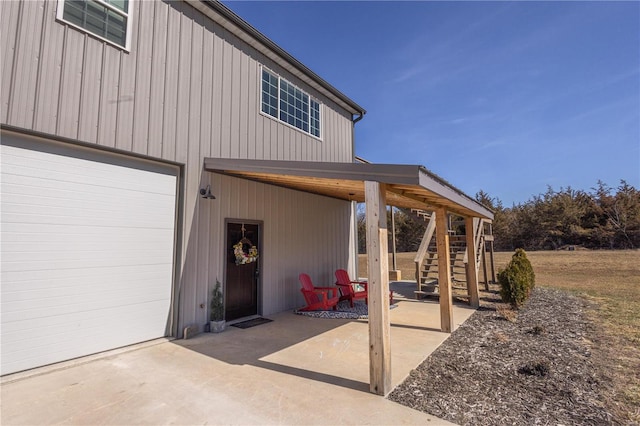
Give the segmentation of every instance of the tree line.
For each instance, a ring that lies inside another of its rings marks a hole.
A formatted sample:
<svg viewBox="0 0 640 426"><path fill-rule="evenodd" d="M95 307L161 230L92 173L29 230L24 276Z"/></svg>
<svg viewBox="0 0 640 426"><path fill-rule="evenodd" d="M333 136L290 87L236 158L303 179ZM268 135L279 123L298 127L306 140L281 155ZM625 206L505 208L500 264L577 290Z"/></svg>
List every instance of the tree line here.
<svg viewBox="0 0 640 426"><path fill-rule="evenodd" d="M556 190L548 186L546 192L534 196L524 203L515 204L510 207L504 207L502 202L483 191L478 192L475 197L479 203L494 211L493 232L495 239L494 248L499 251L512 251L518 248L529 250L550 250L563 248L567 246L580 246L591 249L629 249L640 248L640 191L622 179L619 186L613 188L600 181L589 191L575 190L570 187ZM426 225L415 220L402 210L394 209L396 232L396 247L398 252L409 252L418 250ZM366 230L365 216L363 211L358 212L358 244L360 253L366 252L365 234ZM389 224L391 219L389 211L388 216Z"/></svg>

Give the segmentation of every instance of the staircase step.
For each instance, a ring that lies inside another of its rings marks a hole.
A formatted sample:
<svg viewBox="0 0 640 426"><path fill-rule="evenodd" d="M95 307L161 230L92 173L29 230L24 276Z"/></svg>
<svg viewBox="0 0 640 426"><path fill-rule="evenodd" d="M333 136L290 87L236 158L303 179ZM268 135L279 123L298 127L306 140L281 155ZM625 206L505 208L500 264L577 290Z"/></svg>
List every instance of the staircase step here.
<svg viewBox="0 0 640 426"><path fill-rule="evenodd" d="M439 296L439 293L437 292L432 292L418 291L414 291L414 295L415 294L417 299L421 298L419 297L422 296Z"/></svg>
<svg viewBox="0 0 640 426"><path fill-rule="evenodd" d="M421 279L427 279L431 278L432 279L436 279L438 278L438 274L437 271L423 271L423 273L421 277Z"/></svg>

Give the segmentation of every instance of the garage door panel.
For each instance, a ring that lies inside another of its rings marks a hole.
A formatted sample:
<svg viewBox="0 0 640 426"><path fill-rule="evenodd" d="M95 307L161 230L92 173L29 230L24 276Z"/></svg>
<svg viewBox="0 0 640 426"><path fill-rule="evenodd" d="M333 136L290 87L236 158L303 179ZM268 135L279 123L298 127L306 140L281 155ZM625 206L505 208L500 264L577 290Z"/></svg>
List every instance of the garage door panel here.
<svg viewBox="0 0 640 426"><path fill-rule="evenodd" d="M10 324L37 318L46 318L62 316L72 313L89 313L103 309L108 309L120 306L142 304L150 302L165 301L169 304L170 300L164 292L158 289L157 281L131 283L125 291L75 292L68 292L64 295L52 295L45 297L40 293L31 293L32 299L26 300L22 297L27 294L9 293L5 302L4 297L1 304L3 311L3 328Z"/></svg>
<svg viewBox="0 0 640 426"><path fill-rule="evenodd" d="M157 203L161 200L147 201L144 197L138 198L114 197L109 206L109 210L94 206L89 208L86 201L77 201L73 203L67 199L68 205L64 207L45 207L38 205L13 202L10 196L3 194L5 207L3 212L5 224L35 224L39 223L52 224L77 224L81 226L93 226L98 221L104 222L103 227L118 226L124 223L131 227L159 227L166 224L168 218L173 217L174 212L166 207L167 199L161 208ZM149 216L149 211L154 211L154 216ZM146 198L150 194L145 194Z"/></svg>
<svg viewBox="0 0 640 426"><path fill-rule="evenodd" d="M123 292L133 285L140 287L145 287L166 279L171 272L171 268L164 266L157 268L149 265L150 271L141 271L138 266L130 268L137 270L130 273L117 271L109 271L109 274L99 271L89 274L80 275L76 274L68 277L60 277L58 272L52 277L10 282L3 281L2 303L7 303L16 300L25 300L62 296L73 294L78 294L110 292ZM92 282L90 286L85 284ZM70 271L77 272L75 269Z"/></svg>
<svg viewBox="0 0 640 426"><path fill-rule="evenodd" d="M32 206L44 209L67 208L70 203L76 204L79 208L112 212L121 211L117 208L119 200L124 200L125 195L121 194L108 192L98 193L87 191L83 193L67 189L44 189L40 187L32 187L22 190L17 183L15 188L10 188L9 184L3 181L3 193L8 208L14 204L18 206ZM167 204L167 199L173 199L172 195L143 193L133 193L127 199L127 205L134 205L158 210L162 214L172 214L173 210ZM8 190L12 189L20 193L13 193Z"/></svg>
<svg viewBox="0 0 640 426"><path fill-rule="evenodd" d="M8 140L3 132L1 198L2 297L0 303L2 326L2 375L165 336L170 326L174 264L175 217L177 170L99 153L28 140L12 136Z"/></svg>
<svg viewBox="0 0 640 426"><path fill-rule="evenodd" d="M3 169L3 193L7 196L16 197L17 200L25 200L27 204L47 206L65 206L64 200L88 202L98 208L112 209L112 203L116 200L125 197L140 204L149 203L155 203L157 208L166 208L162 196L172 198L174 194L169 194L158 186L166 186L164 179L151 187L143 190L136 190L130 187L120 189L77 183L63 182L33 177L23 177L5 174Z"/></svg>
<svg viewBox="0 0 640 426"><path fill-rule="evenodd" d="M164 330L167 324L168 318L158 313L162 309L169 308L169 300L159 299L133 304L124 304L92 309L91 315L87 315L88 310L84 310L55 314L57 315L42 314L18 321L11 321L3 325L3 345L18 341L23 343L25 350L31 348L42 346L42 342L49 342L52 335L68 335L63 340L50 340L54 346L69 340L71 331L75 332L77 337L91 338L95 335L121 326L120 316L141 321L141 324L128 324L127 330L121 330L128 333L132 330L149 329L161 330L160 334L150 337L150 339L164 335ZM42 332L38 339L34 339L29 336L35 331ZM156 319L152 322L146 321L150 316ZM114 315L118 316L118 321L114 321ZM137 309L130 309L134 304Z"/></svg>
<svg viewBox="0 0 640 426"><path fill-rule="evenodd" d="M143 250L148 253L158 248L158 244L162 244L167 242L167 238L155 238L151 241L138 241L128 238L114 238L111 242L115 244L126 244L129 248L122 250L132 252ZM105 252L104 248L99 241L96 240L96 237L86 238L86 250L92 253L97 252ZM14 244L16 250L22 252L37 253L33 251L33 241L16 241ZM49 237L46 241L39 242L38 252L46 252L56 248L57 244L54 238ZM76 239L67 239L69 245L76 244L84 238L78 238ZM64 252L78 253L71 248L67 248ZM44 240L43 235L38 236L34 236L33 240L40 238ZM173 233L170 229L167 231Z"/></svg>
<svg viewBox="0 0 640 426"><path fill-rule="evenodd" d="M174 215L162 215L160 212L152 218L143 215L139 213L132 215L121 214L116 216L99 213L93 216L88 214L82 215L74 214L71 216L66 216L62 214L52 214L44 212L40 214L28 214L12 213L8 211L3 213L3 218L6 222L8 226L13 225L28 226L41 224L53 226L60 225L68 225L76 227L77 230L81 230L85 227L89 228L86 232L90 232L97 227L93 224L97 220L101 220L100 228L118 228L122 230L129 228L135 228L142 229L147 228L156 229L160 228L159 223L170 218ZM126 228L121 228L119 222L125 219L128 221ZM12 229L7 229L7 232L16 232Z"/></svg>
<svg viewBox="0 0 640 426"><path fill-rule="evenodd" d="M23 330L8 330L6 340L3 332L3 343L21 348L5 367L14 371L19 371L30 368L34 365L44 365L125 346L132 344L131 337L137 342L147 341L165 335L166 331L162 324L167 324L168 318L155 317L153 322L149 320L149 316L167 307L160 302L138 306L137 311L121 307L98 312L89 320L85 320L79 315L71 315L59 318L56 322L51 323L45 319L31 321ZM130 325L126 329L120 328L116 329L112 318L119 318ZM79 340L84 340L83 350L78 352L74 343ZM25 333L32 334L38 332L39 339L24 339ZM76 321L79 326L73 326Z"/></svg>
<svg viewBox="0 0 640 426"><path fill-rule="evenodd" d="M146 265L152 265L161 266L162 262L157 260L147 259L142 259L139 261L135 258L115 254L108 259L94 258L80 262L76 260L47 260L35 261L11 262L3 260L2 268L12 272L18 272L22 270L31 270L54 271L60 269L66 269L79 268L83 269L102 268L107 268L111 266L115 260L123 266L133 266L141 264Z"/></svg>
<svg viewBox="0 0 640 426"><path fill-rule="evenodd" d="M41 280L26 280L15 282L3 282L3 296L2 303L7 303L19 300L29 300L46 299L54 297L65 297L75 295L95 294L124 293L129 294L135 290L129 288L134 285L138 288L145 288L163 280L167 280L167 274L171 272L170 268L163 267L153 271L128 275L120 274L89 275L70 278L62 278L55 276Z"/></svg>
<svg viewBox="0 0 640 426"><path fill-rule="evenodd" d="M159 279L159 277L165 277L172 272L172 266L167 264L157 265L137 265L92 269L67 269L45 270L14 271L12 272L2 271L2 281L3 297L5 292L9 293L17 291L23 291L27 288L38 290L49 288L82 287L89 281L94 282L94 288L102 283L109 282L113 285L130 281L139 281L146 277L154 277L151 279ZM119 284L124 288L126 285Z"/></svg>
<svg viewBox="0 0 640 426"><path fill-rule="evenodd" d="M77 248L71 249L68 245L64 250L54 251L56 252L42 250L34 251L33 250L14 253L8 253L3 260L7 265L20 264L21 270L42 269L42 265L54 263L52 269L65 268L87 268L110 263L116 263L119 265L126 265L133 261L145 264L160 264L167 261L166 252L160 248L146 249L142 250L134 248L127 248L116 251L104 249L100 250L81 250ZM16 265L12 266L16 269Z"/></svg>
<svg viewBox="0 0 640 426"><path fill-rule="evenodd" d="M2 300L3 318L3 328L12 323L16 323L33 318L45 318L61 316L71 313L79 313L130 305L141 305L147 303L161 301L170 301L166 294L158 291L157 281L144 283L128 283L134 288L126 288L119 291L108 290L91 292L86 291L81 293L75 292L61 296L56 295L46 298L39 294L34 294L32 299L26 300L18 294L10 294L7 301Z"/></svg>
<svg viewBox="0 0 640 426"><path fill-rule="evenodd" d="M93 227L89 229L72 225L48 224L13 224L11 233L3 228L3 242L20 243L55 243L64 238L70 243L81 244L90 244L110 239L116 244L147 244L151 242L164 243L174 238L174 229L166 228L162 229L150 227L138 228L133 232L129 229L125 232L116 232L110 227Z"/></svg>
<svg viewBox="0 0 640 426"><path fill-rule="evenodd" d="M30 158L31 152L23 155L15 155L15 151L9 151L3 155L6 159L3 173L11 183L12 176L28 179L27 184L34 181L45 182L65 182L77 189L85 186L92 188L118 189L136 192L158 192L164 189L164 183L172 180L173 176L156 173L155 175L149 176L147 171L110 164L88 161L81 158L75 158L45 153L39 158ZM91 176L91 182L87 182L86 176ZM43 173L47 175L43 180Z"/></svg>
<svg viewBox="0 0 640 426"><path fill-rule="evenodd" d="M74 217L88 216L98 214L106 218L116 215L120 217L125 215L135 218L145 211L154 210L161 216L173 215L173 210L166 204L172 197L149 194L141 194L137 196L133 194L118 194L114 194L110 197L106 194L99 196L100 200L93 202L86 198L82 200L82 194L77 193L71 194L60 194L69 196L56 198L49 193L45 195L36 193L15 195L4 193L6 212L11 213L17 212L35 215L70 215ZM155 217L146 217L153 224Z"/></svg>

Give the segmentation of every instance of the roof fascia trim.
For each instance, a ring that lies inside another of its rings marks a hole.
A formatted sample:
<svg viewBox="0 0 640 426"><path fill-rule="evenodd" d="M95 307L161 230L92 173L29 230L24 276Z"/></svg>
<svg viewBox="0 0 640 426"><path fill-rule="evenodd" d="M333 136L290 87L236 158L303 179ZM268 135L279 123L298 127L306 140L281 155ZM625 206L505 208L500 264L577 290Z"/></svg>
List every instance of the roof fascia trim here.
<svg viewBox="0 0 640 426"><path fill-rule="evenodd" d="M204 158L204 168L208 171L229 174L240 173L261 173L325 179L339 179L355 181L374 181L391 185L396 184L419 186L458 205L483 217L494 220L494 213L447 182L427 171L424 167L416 165L406 165L359 163L343 163L273 160L210 158Z"/></svg>
<svg viewBox="0 0 640 426"><path fill-rule="evenodd" d="M340 179L358 181L377 181L382 183L415 185L419 185L419 166L403 165L373 164L341 163L315 162L272 160L255 160L235 159L205 158L204 166L207 171L229 173L236 172L277 174L293 176L330 179Z"/></svg>
<svg viewBox="0 0 640 426"><path fill-rule="evenodd" d="M494 216L493 212L485 207L481 204L450 184L421 167L420 174L420 185L426 189L455 203L477 213L482 216L493 220Z"/></svg>

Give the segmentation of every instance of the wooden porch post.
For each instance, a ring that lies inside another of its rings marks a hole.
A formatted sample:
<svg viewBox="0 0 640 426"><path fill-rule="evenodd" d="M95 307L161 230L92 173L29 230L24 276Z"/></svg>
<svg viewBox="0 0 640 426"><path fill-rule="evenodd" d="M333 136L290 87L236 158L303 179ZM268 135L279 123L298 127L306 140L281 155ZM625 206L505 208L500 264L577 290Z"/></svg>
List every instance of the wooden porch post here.
<svg viewBox="0 0 640 426"><path fill-rule="evenodd" d="M378 182L366 181L365 186L367 253L368 263L368 291L370 382L370 392L383 396L391 392L391 364L390 341L389 300L388 237L386 214L386 200L385 185Z"/></svg>
<svg viewBox="0 0 640 426"><path fill-rule="evenodd" d="M474 225L474 221L473 217L465 217L465 228L467 252L467 262L465 270L470 307L479 308L479 302L478 279L477 268L477 262L475 242L475 233L476 229Z"/></svg>
<svg viewBox="0 0 640 426"><path fill-rule="evenodd" d="M450 259L450 251L448 229L447 214L445 209L441 207L436 209L436 236L438 259L438 268L439 276L438 280L440 295L439 297L440 301L441 331L451 333L453 329L452 302L451 276Z"/></svg>

